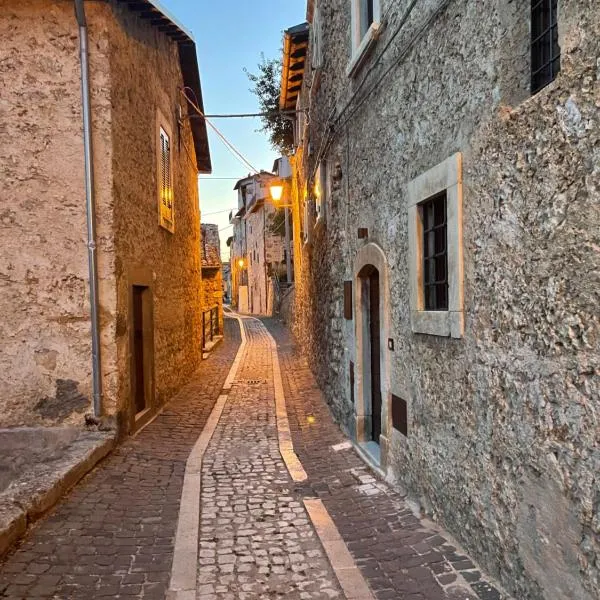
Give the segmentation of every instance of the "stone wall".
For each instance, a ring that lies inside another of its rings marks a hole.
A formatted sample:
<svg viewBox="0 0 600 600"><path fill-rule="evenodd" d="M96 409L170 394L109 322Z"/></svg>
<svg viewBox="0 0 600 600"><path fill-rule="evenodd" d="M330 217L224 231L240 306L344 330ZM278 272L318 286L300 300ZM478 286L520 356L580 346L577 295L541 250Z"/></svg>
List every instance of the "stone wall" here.
<svg viewBox="0 0 600 600"><path fill-rule="evenodd" d="M202 291L201 304L204 311L216 306L218 307L218 313L219 331L223 333L223 296L224 292L223 281L223 276L220 252L220 241L218 224L203 224L201 225L202 247L201 255L202 269Z"/></svg>
<svg viewBox="0 0 600 600"><path fill-rule="evenodd" d="M52 0L1 1L0 6L0 88L0 176L2 183L0 215L0 426L82 422L82 414L91 410L91 351L82 122L78 29L72 3ZM105 26L90 27L91 94L96 175L103 370L106 396L111 404L116 396L116 357L113 349L115 308L113 224L111 191L112 177L111 119L109 89L109 58ZM111 8L103 3L86 2L86 9L91 23L102 23L108 18Z"/></svg>
<svg viewBox="0 0 600 600"><path fill-rule="evenodd" d="M495 0L487 6L465 0L419 2L400 30L398 26L410 2L381 1L386 26L372 53L352 80L345 73L350 54L350 9L346 0L321 0L324 65L319 85L308 73L303 92L305 106L310 104L310 154L305 147L299 183L314 172L318 157L339 168L328 203L328 225L311 229L311 242L303 246L297 278L294 330L338 420L351 435L356 435L356 409L351 400L349 364L356 361L356 322L343 319L343 281L352 279L355 256L366 243L377 244L386 256L390 291L385 307L395 351L386 351L391 391L408 403L408 438L389 426L383 430L389 444L385 461L387 476L409 492L426 512L442 522L516 597L537 600L593 599L600 595L600 499L598 477L599 322L598 317L600 142L600 15L590 0L558 0L562 70L555 82L529 98L529 3ZM464 210L465 331L462 340L413 333L410 324L406 197L408 182L458 151L463 152ZM357 228L368 228L368 240L357 239Z"/></svg>
<svg viewBox="0 0 600 600"><path fill-rule="evenodd" d="M3 184L0 257L0 372L0 426L33 424L82 423L82 413L91 411L91 348L78 29L72 3L59 0L27 0L3 3L0 21L0 82L4 90L0 104L0 166ZM177 391L201 361L201 293L199 210L194 144L188 123L178 126L176 118L183 82L176 43L118 2L85 2L89 31L95 186L97 212L104 397L103 411L118 416L123 430L131 428L130 378L131 284L140 282L152 289L155 407ZM158 227L157 118L159 111L172 131L175 207L175 233Z"/></svg>
<svg viewBox="0 0 600 600"><path fill-rule="evenodd" d="M201 359L201 306L200 217L195 153L191 131L187 122L177 123L179 105L186 111L180 92L183 82L176 43L125 6L113 2L113 18L110 23L110 65L112 81L111 96L113 110L112 127L114 184L115 240L118 258L116 268L118 296L117 323L117 342L119 366L119 409L127 420L130 379L129 362L129 299L131 287L139 278L149 283L153 298L155 403L160 405L178 390L197 368ZM170 128L173 168L174 218L174 234L158 226L157 142L159 121Z"/></svg>

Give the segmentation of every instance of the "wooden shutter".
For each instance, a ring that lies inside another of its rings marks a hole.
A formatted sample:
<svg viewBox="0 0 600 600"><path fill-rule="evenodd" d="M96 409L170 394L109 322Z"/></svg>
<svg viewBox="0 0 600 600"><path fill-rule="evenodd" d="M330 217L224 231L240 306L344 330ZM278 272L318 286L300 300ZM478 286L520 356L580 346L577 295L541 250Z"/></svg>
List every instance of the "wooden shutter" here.
<svg viewBox="0 0 600 600"><path fill-rule="evenodd" d="M352 320L353 316L353 297L352 281L344 281L344 318L348 320Z"/></svg>
<svg viewBox="0 0 600 600"><path fill-rule="evenodd" d="M173 232L173 203L174 205L172 175L171 152L170 137L162 127L160 128L159 151L159 175L160 211L161 225Z"/></svg>

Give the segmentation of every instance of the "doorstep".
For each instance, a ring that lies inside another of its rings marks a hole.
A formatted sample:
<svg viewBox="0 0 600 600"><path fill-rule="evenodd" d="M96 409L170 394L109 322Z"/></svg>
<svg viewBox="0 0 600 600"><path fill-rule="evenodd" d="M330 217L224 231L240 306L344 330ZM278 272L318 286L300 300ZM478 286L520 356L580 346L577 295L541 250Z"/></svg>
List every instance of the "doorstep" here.
<svg viewBox="0 0 600 600"><path fill-rule="evenodd" d="M213 340L205 344L202 355L203 360L208 358L210 354L223 340L223 336L219 335L214 336Z"/></svg>

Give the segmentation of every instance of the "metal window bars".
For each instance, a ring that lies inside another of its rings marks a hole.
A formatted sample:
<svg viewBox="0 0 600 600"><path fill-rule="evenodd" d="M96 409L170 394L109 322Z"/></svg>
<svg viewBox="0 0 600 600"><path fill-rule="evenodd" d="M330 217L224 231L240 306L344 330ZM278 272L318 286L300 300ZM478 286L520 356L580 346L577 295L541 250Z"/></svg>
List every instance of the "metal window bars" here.
<svg viewBox="0 0 600 600"><path fill-rule="evenodd" d="M532 94L536 93L554 80L560 70L560 48L558 40L558 0L532 0L531 7L531 90Z"/></svg>
<svg viewBox="0 0 600 600"><path fill-rule="evenodd" d="M447 241L447 199L445 191L419 205L423 229L423 275L424 309L429 311L448 311L448 264Z"/></svg>

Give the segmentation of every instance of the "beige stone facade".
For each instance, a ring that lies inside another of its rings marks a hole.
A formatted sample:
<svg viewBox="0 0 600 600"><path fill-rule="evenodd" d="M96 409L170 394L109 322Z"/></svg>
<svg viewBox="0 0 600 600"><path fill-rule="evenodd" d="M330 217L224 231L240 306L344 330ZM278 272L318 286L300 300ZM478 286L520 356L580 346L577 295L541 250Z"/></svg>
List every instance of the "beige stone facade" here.
<svg viewBox="0 0 600 600"><path fill-rule="evenodd" d="M536 600L588 600L599 597L600 515L597 401L600 397L598 285L599 256L600 138L600 11L588 0L557 1L560 71L551 83L533 95L530 90L532 3L501 0L483 4L465 0L375 1L378 16L355 44L360 0L309 1L309 20L319 16L319 33L311 36L300 99L285 97L285 105L309 110L298 119L297 137L302 143L292 162L295 167L293 186L304 244L296 238L294 329L337 419L382 469L427 514L442 522L515 597ZM443 317L423 305L423 205L443 193L447 210L448 302ZM372 409L376 392L382 396L380 414ZM319 205L324 206L326 220L315 219ZM378 369L377 390L372 389L372 369ZM368 325L377 320L377 339ZM317 178L325 170L325 186Z"/></svg>
<svg viewBox="0 0 600 600"><path fill-rule="evenodd" d="M231 221L234 226L231 249L232 281L232 305L242 312L262 315L273 314L273 277L283 278L285 271L285 262L282 218L270 197L269 183L273 178L273 174L262 172L238 181L235 188L238 192L238 212L231 215Z"/></svg>
<svg viewBox="0 0 600 600"><path fill-rule="evenodd" d="M165 34L122 1L85 2L88 25L99 276L102 376L104 387L102 413L116 417L123 432L137 426L132 387L134 364L133 310L142 295L144 349L146 418L184 383L200 362L201 289L199 204L196 172L210 164L207 146L202 146L202 132L192 131L189 121L177 119L189 111L180 93L195 65L195 47L175 23ZM71 2L60 0L1 1L0 98L0 170L3 182L0 257L0 426L81 422L83 413L91 412L91 355L82 115L78 27ZM174 232L159 226L158 158L160 127L170 134ZM173 32L180 32L179 42L173 39ZM206 148L202 157L195 151Z"/></svg>

